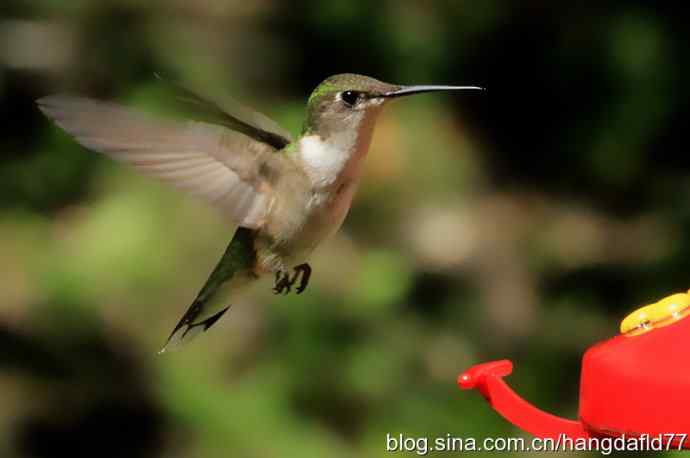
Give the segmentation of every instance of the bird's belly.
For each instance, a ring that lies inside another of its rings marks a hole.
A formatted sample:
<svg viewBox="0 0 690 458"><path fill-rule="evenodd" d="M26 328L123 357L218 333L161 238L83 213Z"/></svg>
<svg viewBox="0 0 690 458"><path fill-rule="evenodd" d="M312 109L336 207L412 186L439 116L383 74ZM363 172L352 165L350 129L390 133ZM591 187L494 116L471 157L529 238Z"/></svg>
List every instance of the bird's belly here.
<svg viewBox="0 0 690 458"><path fill-rule="evenodd" d="M319 244L331 236L339 229L348 213L356 190L356 182L352 181L340 185L333 193L315 194L313 205L301 230L296 234L292 244L293 255L297 261L303 262Z"/></svg>

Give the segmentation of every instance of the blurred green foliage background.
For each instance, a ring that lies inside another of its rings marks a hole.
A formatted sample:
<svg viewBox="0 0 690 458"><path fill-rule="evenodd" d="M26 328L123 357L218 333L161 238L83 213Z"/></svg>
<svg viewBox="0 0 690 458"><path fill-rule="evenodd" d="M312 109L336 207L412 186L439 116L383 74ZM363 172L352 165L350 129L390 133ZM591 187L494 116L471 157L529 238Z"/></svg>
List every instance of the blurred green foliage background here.
<svg viewBox="0 0 690 458"><path fill-rule="evenodd" d="M580 356L592 343L616 334L619 321L633 308L690 286L690 159L687 136L690 105L687 13L641 1L572 2L526 1L399 1L75 0L2 0L0 14L0 457L384 457L386 433L433 437L521 435L473 393L459 392L454 378L471 364L510 357L517 366L509 381L528 401L560 415L576 418ZM391 104L378 125L357 200L340 234L316 254L311 288L302 296L275 297L267 291L236 305L213 330L180 352L155 355L232 237L223 219L204 205L81 148L39 114L33 100L48 93L69 91L160 111L167 101L153 72L225 93L260 109L298 133L307 95L322 79L334 73L357 72L395 83L481 84L489 89L484 95L424 95Z"/></svg>

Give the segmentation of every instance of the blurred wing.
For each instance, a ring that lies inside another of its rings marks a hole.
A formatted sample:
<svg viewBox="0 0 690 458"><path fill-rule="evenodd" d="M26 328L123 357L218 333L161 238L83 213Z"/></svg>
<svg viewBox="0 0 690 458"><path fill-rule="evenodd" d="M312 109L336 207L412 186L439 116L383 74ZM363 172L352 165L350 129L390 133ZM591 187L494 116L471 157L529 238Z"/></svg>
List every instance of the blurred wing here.
<svg viewBox="0 0 690 458"><path fill-rule="evenodd" d="M118 105L85 98L55 95L40 99L37 103L43 112L84 146L131 165L145 174L161 179L204 199L219 207L237 224L244 227L254 228L260 225L273 198L272 181L278 174L281 161L285 160L285 156L275 154L275 148L241 133L216 125L199 122L180 122L156 120Z"/></svg>
<svg viewBox="0 0 690 458"><path fill-rule="evenodd" d="M204 119L209 118L211 123L223 125L257 140L268 144L279 150L293 141L291 134L274 121L262 114L241 105L226 97L222 99L205 94L198 90L193 90L181 84L169 81L156 74L157 78L166 83L173 91L177 99L194 109L195 113Z"/></svg>

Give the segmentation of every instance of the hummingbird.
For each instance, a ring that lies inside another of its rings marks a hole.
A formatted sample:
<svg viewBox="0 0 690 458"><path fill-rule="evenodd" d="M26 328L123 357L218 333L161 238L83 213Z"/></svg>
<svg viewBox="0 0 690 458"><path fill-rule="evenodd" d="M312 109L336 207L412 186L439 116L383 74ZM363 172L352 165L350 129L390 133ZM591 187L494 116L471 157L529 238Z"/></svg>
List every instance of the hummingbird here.
<svg viewBox="0 0 690 458"><path fill-rule="evenodd" d="M479 86L405 85L388 84L370 77L354 74L339 74L324 79L309 96L301 135L297 138L264 115L226 100L221 100L183 86L177 86L179 98L211 114L211 121L191 119L183 121L159 119L114 103L76 96L52 95L37 100L39 109L83 146L129 165L143 173L169 183L217 206L235 232L225 252L194 300L174 328L161 352L174 348L212 327L229 308L230 298L246 289L262 277L274 276L273 293L286 294L294 288L298 295L308 286L312 270L307 260L317 246L339 229L349 210L358 185L376 121L384 105L397 98L434 91L483 90Z"/></svg>

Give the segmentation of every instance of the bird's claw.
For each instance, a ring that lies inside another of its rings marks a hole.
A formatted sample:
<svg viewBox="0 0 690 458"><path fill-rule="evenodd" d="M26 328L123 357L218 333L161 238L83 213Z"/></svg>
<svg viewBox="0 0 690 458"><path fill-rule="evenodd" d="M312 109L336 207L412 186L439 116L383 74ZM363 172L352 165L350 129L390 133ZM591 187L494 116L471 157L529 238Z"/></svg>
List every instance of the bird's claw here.
<svg viewBox="0 0 690 458"><path fill-rule="evenodd" d="M295 273L293 279L293 284L297 278L300 272L302 274L301 277L299 286L295 289L297 294L301 294L305 290L308 285L312 270L309 264L305 263L295 267Z"/></svg>
<svg viewBox="0 0 690 458"><path fill-rule="evenodd" d="M308 285L312 270L308 263L304 263L295 267L293 275L291 276L286 272L282 271L276 272L274 286L273 290L274 294L288 294L291 290L292 287L296 282L299 277L300 281L295 291L297 294L301 294L305 290Z"/></svg>
<svg viewBox="0 0 690 458"><path fill-rule="evenodd" d="M287 273L280 272L276 272L275 284L273 290L274 294L281 294L285 295L289 293L294 282L292 281Z"/></svg>

